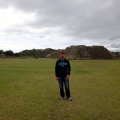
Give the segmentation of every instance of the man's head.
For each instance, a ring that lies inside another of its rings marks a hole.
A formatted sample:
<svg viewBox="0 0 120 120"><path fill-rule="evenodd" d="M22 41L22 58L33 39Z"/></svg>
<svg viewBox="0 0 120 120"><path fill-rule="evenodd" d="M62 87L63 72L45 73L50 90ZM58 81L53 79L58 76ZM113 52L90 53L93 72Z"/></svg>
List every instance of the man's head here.
<svg viewBox="0 0 120 120"><path fill-rule="evenodd" d="M61 50L63 51L60 51L60 58L63 59L65 58L65 51Z"/></svg>

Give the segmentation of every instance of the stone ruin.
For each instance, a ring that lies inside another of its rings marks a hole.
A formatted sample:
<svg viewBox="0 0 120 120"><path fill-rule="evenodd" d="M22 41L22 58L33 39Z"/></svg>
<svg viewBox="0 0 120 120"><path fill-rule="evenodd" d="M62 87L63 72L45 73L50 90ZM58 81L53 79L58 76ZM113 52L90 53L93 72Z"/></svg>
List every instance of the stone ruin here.
<svg viewBox="0 0 120 120"><path fill-rule="evenodd" d="M113 59L113 56L110 51L105 48L106 47L100 46L91 46L80 45L76 46L72 46L68 47L65 49L66 53L66 58L69 59Z"/></svg>
<svg viewBox="0 0 120 120"><path fill-rule="evenodd" d="M103 59L103 60L106 59L104 60L115 59L120 59L120 57L115 55L115 54L106 49L104 46L88 46L82 45L79 45L75 46L71 46L66 48L65 50L66 54L66 58L69 59L100 59L98 60ZM44 58L57 58L57 60L60 56L59 57L60 51L60 49L56 50L49 48L42 50L39 51L39 56L37 57Z"/></svg>
<svg viewBox="0 0 120 120"><path fill-rule="evenodd" d="M40 51L40 56L38 57L42 58L46 58L49 54L50 56L50 52L45 50L41 50L43 51Z"/></svg>

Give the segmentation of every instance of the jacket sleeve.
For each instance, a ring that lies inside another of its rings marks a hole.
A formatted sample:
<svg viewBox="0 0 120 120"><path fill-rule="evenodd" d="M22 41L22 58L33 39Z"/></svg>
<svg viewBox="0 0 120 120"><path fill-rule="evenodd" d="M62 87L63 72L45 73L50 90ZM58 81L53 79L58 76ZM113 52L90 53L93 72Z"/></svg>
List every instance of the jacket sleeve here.
<svg viewBox="0 0 120 120"><path fill-rule="evenodd" d="M71 66L68 60L67 72L68 75L70 75L71 70Z"/></svg>
<svg viewBox="0 0 120 120"><path fill-rule="evenodd" d="M58 77L58 62L56 62L55 69L55 76Z"/></svg>

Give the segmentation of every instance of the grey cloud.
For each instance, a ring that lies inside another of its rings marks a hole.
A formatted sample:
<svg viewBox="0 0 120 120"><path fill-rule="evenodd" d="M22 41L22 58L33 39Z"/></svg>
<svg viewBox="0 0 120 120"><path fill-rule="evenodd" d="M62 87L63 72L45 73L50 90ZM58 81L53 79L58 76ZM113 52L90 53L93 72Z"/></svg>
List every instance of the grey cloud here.
<svg viewBox="0 0 120 120"><path fill-rule="evenodd" d="M112 46L110 47L115 48L119 48L120 50L120 43L116 44L118 43L114 43L110 45Z"/></svg>
<svg viewBox="0 0 120 120"><path fill-rule="evenodd" d="M116 36L109 38L109 40L116 40L120 39L120 36Z"/></svg>
<svg viewBox="0 0 120 120"><path fill-rule="evenodd" d="M75 36L81 37L82 38L101 39L108 38L119 34L120 28L118 24L120 20L120 16L118 12L118 8L119 9L117 4L119 4L120 3L113 4L113 1L106 1L102 3L93 1L94 2L89 1L81 3L72 3L72 2L65 6L65 7L60 4L59 6L55 7L48 6L48 9L43 9L44 13L43 16L40 10L38 12L39 17L38 18L36 22L32 24L38 27L46 26L50 27L57 26L62 26L67 29L64 31L66 35ZM85 3L89 2L88 3L88 4ZM92 4L89 4L90 3ZM117 9L114 9L115 8Z"/></svg>
<svg viewBox="0 0 120 120"><path fill-rule="evenodd" d="M63 0L14 0L5 0L1 2L0 3L0 7L14 6L15 8L25 12L36 12L36 17L35 21L26 23L26 25L30 26L33 28L40 28L40 29L45 27L50 28L61 27L61 32L57 34L65 36L75 37L76 40L87 39L93 43L93 42L97 44L98 43L103 44L107 46L109 40L110 43L111 41L111 47L115 47L115 45L112 40L115 40L116 44L118 44L120 40L120 27L119 23L120 19L120 9L119 4L120 6L120 0L71 0L67 1Z"/></svg>

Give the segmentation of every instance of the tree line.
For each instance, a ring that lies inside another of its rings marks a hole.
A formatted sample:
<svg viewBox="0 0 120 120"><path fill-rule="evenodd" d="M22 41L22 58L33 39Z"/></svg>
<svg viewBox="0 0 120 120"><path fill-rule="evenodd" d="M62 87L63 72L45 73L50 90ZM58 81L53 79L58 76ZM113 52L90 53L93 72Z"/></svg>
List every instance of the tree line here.
<svg viewBox="0 0 120 120"><path fill-rule="evenodd" d="M49 48L45 48L47 49L36 49L26 50L28 49L18 52L15 53L11 50L7 50L7 51L0 50L0 54L3 54L7 57L19 57L26 56L37 57L41 56L39 55L43 53L40 52L49 51L50 53L55 51L56 50Z"/></svg>
<svg viewBox="0 0 120 120"><path fill-rule="evenodd" d="M5 54L5 56L9 56L14 57L12 56L18 57L21 53L22 52L16 53L15 54L12 50L8 50L6 51L0 50L0 54Z"/></svg>

